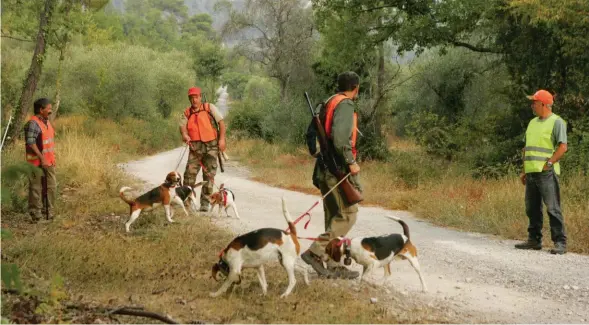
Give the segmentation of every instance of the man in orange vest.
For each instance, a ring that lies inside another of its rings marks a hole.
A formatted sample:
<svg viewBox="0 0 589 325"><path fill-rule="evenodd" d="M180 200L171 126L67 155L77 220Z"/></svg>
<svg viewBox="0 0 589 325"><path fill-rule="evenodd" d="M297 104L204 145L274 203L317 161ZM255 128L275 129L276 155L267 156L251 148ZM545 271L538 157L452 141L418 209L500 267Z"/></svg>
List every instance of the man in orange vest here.
<svg viewBox="0 0 589 325"><path fill-rule="evenodd" d="M201 163L204 167L203 176L203 181L208 181L202 188L200 202L200 211L205 212L209 210L209 201L207 197L213 193L213 184L216 173L218 163L217 158L219 150L225 151L225 125L222 116L214 105L209 103L202 103L201 96L201 89L197 87L193 87L188 90L188 95L191 106L185 109L183 113L180 125L180 131L183 138L184 142L190 146L190 151L184 175L184 183L191 185L196 182L196 178L201 168Z"/></svg>
<svg viewBox="0 0 589 325"><path fill-rule="evenodd" d="M355 72L349 71L338 75L338 93L329 98L319 111L319 117L324 127L332 153L336 160L340 170L346 174L351 173L349 177L350 183L362 192L358 174L360 169L356 161L357 117L353 100L358 97L359 85L359 77ZM358 210L358 204L348 205L339 190L335 190L328 195L323 202L325 221L325 232L318 237L321 239L330 240L340 236L345 236L351 229L356 221ZM358 277L359 273L348 269L332 260L325 252L327 241L315 241L310 248L301 255L302 259L314 268L318 275L329 278L339 278L352 279ZM320 156L317 156L313 178L313 182L320 190L323 196L338 183L337 178L327 170ZM323 261L327 261L327 268L323 265Z"/></svg>
<svg viewBox="0 0 589 325"><path fill-rule="evenodd" d="M41 210L43 206L42 195L43 186L42 183L42 177L46 176L47 182L47 191L49 218L53 220L53 215L52 211L54 206L56 190L54 139L55 133L53 127L48 119L52 111L52 106L50 101L46 98L40 98L34 102L34 114L24 126L26 159L28 163L41 168L45 171L32 173L29 177L29 212L33 222L37 222L42 216Z"/></svg>

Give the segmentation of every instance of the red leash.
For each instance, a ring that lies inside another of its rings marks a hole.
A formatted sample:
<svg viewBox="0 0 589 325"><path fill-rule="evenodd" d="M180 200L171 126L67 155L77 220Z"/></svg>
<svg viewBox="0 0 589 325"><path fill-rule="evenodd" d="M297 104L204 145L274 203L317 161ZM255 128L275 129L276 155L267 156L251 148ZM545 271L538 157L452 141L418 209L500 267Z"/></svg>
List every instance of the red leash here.
<svg viewBox="0 0 589 325"><path fill-rule="evenodd" d="M343 178L334 186L324 195L322 196L320 200L318 200L304 213L293 222L296 225L300 220L306 216L308 215L309 219L305 224L303 229L307 229L309 222L310 224L311 218L310 211L318 205L320 201L324 200L326 196L330 194L337 186L350 176L350 173L349 173ZM284 230L288 233L289 228L288 228ZM309 239L307 238L300 238L303 239Z"/></svg>
<svg viewBox="0 0 589 325"><path fill-rule="evenodd" d="M213 185L219 189L221 189L215 184L214 179L214 175L212 178L211 176L207 171L207 170L200 160L199 163L202 169L204 174L205 174L209 177L210 181Z"/></svg>
<svg viewBox="0 0 589 325"><path fill-rule="evenodd" d="M309 220L305 223L304 228L306 230L311 220L311 216L310 211L314 208L319 204L319 201L316 201L308 210L296 219L293 223L295 225L302 219L306 216L310 217L309 218ZM287 233L289 232L289 228L284 229Z"/></svg>

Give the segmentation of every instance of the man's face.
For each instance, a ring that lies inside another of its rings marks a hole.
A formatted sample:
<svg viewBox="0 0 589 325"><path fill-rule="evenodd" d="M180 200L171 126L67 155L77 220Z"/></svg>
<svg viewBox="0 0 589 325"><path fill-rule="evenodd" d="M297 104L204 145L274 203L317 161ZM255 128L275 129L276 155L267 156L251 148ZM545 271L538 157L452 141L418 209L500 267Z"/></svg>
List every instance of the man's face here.
<svg viewBox="0 0 589 325"><path fill-rule="evenodd" d="M193 95L189 97L190 102L192 106L193 107L197 108L201 103L201 95L199 94L197 95Z"/></svg>
<svg viewBox="0 0 589 325"><path fill-rule="evenodd" d="M352 99L356 99L358 97L359 89L359 85L357 85L354 89L353 95Z"/></svg>
<svg viewBox="0 0 589 325"><path fill-rule="evenodd" d="M544 106L542 102L535 100L533 102L532 100L531 108L532 108L535 115L540 116L543 111L543 108Z"/></svg>
<svg viewBox="0 0 589 325"><path fill-rule="evenodd" d="M49 104L42 108L41 107L40 114L43 118L48 119L49 116L52 112L52 106L53 105Z"/></svg>

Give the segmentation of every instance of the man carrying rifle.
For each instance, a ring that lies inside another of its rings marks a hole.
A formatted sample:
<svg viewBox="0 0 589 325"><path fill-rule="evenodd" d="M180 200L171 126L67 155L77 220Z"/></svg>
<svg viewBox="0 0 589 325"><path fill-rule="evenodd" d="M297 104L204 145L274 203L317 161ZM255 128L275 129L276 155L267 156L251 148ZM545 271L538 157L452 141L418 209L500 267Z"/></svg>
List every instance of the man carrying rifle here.
<svg viewBox="0 0 589 325"><path fill-rule="evenodd" d="M358 174L360 170L356 160L357 116L353 100L358 96L359 86L359 77L356 73L349 71L338 75L338 93L329 98L321 107L319 118L327 139L328 152L312 153L317 159L313 176L313 183L324 195L339 182L338 177L332 172L326 157L330 157L331 161L335 162L336 173L342 175L350 174L348 179L355 191L362 192ZM351 202L344 194L340 187L329 194L323 202L325 222L325 232L319 236L320 241L314 242L310 248L301 255L302 259L314 268L318 275L329 278L339 278L352 279L359 276L358 272L349 270L329 258L325 251L327 241L340 236L345 236L351 229L356 221L358 209L358 202ZM327 268L322 262L326 260ZM313 127L309 127L312 132Z"/></svg>
<svg viewBox="0 0 589 325"><path fill-rule="evenodd" d="M201 168L201 162L206 170L203 173L203 180L208 181L202 188L200 202L200 211L205 212L209 210L209 201L207 197L213 193L213 183L217 168L217 158L220 150L222 153L225 149L225 125L222 116L214 105L202 102L201 91L198 87L189 88L188 95L191 106L184 110L180 124L180 131L185 143L190 146L190 151L184 175L184 183L188 185L192 185L196 182L196 178Z"/></svg>

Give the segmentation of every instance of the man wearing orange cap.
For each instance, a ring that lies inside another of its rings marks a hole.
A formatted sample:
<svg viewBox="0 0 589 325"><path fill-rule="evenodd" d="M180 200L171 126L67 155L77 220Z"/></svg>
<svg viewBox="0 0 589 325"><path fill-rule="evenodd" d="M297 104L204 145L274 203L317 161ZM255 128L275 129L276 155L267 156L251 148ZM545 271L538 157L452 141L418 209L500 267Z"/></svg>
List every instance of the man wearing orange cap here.
<svg viewBox="0 0 589 325"><path fill-rule="evenodd" d="M184 175L184 180L185 184L191 185L196 182L196 178L201 168L201 163L205 170L203 173L203 180L208 181L202 188L200 202L200 211L205 212L209 210L209 201L207 197L213 193L213 188L214 176L216 175L218 150L225 151L225 125L222 117L215 105L208 103L202 103L201 96L201 89L197 87L189 88L188 95L191 106L184 110L180 124L180 131L183 138L184 142L190 146L190 151Z"/></svg>
<svg viewBox="0 0 589 325"><path fill-rule="evenodd" d="M550 224L551 238L555 245L550 252L554 254L566 254L566 239L564 221L560 205L560 187L559 183L560 167L559 161L564 155L567 150L567 144L566 123L562 118L552 112L553 97L547 90L539 90L533 95L526 97L532 101L531 106L536 116L528 125L525 136L524 161L524 171L520 176L522 182L525 186L525 197L526 213L529 219L528 238L526 242L514 245L519 249L529 249L540 250L542 246L543 213L542 202L546 205Z"/></svg>

